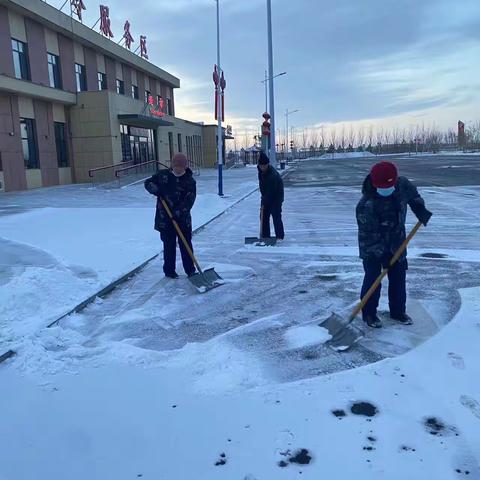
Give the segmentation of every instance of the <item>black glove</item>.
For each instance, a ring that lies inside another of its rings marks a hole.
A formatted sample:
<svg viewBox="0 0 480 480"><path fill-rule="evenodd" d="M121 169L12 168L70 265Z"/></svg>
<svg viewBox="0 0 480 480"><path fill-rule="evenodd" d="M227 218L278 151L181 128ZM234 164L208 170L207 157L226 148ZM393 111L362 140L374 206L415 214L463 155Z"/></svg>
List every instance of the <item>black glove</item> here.
<svg viewBox="0 0 480 480"><path fill-rule="evenodd" d="M419 221L426 227L432 215L432 212L429 211L425 209L425 210L419 218Z"/></svg>
<svg viewBox="0 0 480 480"><path fill-rule="evenodd" d="M158 195L159 191L159 190L158 186L154 183L153 182L149 182L147 186L147 189L150 194L154 195Z"/></svg>

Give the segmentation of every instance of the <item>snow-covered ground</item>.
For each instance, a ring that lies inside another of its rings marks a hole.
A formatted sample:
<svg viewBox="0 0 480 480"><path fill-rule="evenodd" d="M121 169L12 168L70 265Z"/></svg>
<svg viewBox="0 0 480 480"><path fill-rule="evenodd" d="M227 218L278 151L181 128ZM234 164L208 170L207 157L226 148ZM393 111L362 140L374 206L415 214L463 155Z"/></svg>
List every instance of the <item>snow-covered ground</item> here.
<svg viewBox="0 0 480 480"><path fill-rule="evenodd" d="M480 338L479 187L422 188L422 193L434 215L428 227L420 230L410 249L409 277L409 310L416 320L412 328L395 325L386 316L386 300L383 296L380 309L387 328L366 332L366 337L350 352L339 354L324 346L325 333L316 325L332 311L346 314L357 299L363 270L357 256L354 209L360 187L287 188L285 207L286 241L275 247L245 247L243 237L257 234L258 194L250 196L195 236L194 243L201 264L215 267L227 284L204 295L196 295L185 276L173 282L162 278L160 260L154 260L142 273L107 297L50 329L37 329L34 334L16 341L17 357L0 365L1 396L0 479L48 479L235 479L244 480L348 478L402 480L480 478L480 400L478 346Z"/></svg>
<svg viewBox="0 0 480 480"><path fill-rule="evenodd" d="M13 346L17 339L49 324L87 298L161 251L159 235L153 228L155 199L145 191L142 183L128 188L107 190L100 188L93 189L87 185L76 185L0 195L0 353ZM225 190L229 194L222 198L215 194L217 178L214 170L203 170L197 180L198 197L192 213L194 228L200 227L259 186L254 170L236 169L225 173Z"/></svg>

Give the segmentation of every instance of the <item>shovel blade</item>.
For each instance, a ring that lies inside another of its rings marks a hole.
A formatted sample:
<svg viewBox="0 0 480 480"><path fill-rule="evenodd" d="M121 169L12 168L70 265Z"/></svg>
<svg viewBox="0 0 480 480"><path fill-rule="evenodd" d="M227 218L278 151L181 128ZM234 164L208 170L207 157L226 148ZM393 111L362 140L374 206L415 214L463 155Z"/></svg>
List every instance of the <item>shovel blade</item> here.
<svg viewBox="0 0 480 480"><path fill-rule="evenodd" d="M256 246L272 246L276 245L276 241L277 241L276 237L261 237L263 238L255 237L245 237L245 244L252 244Z"/></svg>
<svg viewBox="0 0 480 480"><path fill-rule="evenodd" d="M189 280L199 293L204 293L215 288L220 286L224 284L223 279L215 272L214 267L203 271L202 273L198 272L193 275L189 277Z"/></svg>
<svg viewBox="0 0 480 480"><path fill-rule="evenodd" d="M363 331L357 327L352 325L350 321L341 317L341 316L333 312L331 316L318 325L325 328L332 337L327 343L332 348L337 351L345 351L350 348L364 336Z"/></svg>

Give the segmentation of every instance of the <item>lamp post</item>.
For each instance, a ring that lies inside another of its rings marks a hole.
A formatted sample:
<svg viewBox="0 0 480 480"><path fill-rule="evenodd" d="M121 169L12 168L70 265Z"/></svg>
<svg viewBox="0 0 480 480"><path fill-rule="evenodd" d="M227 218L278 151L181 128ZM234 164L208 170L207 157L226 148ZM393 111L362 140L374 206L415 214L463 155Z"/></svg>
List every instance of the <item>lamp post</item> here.
<svg viewBox="0 0 480 480"><path fill-rule="evenodd" d="M221 88L220 83L216 86L217 104L217 117L218 121L217 134L217 153L218 175L218 195L223 197L223 143L222 120L222 108L223 98L221 94ZM220 19L219 0L215 0L216 2L217 30L217 66L219 79L222 75L220 60Z"/></svg>
<svg viewBox="0 0 480 480"><path fill-rule="evenodd" d="M269 79L267 74L267 70L265 70L265 76L264 80L260 81L265 85L265 112L268 112L268 89L267 91L268 85L268 81ZM274 79L280 76L282 76L286 74L288 72L281 72L273 77Z"/></svg>
<svg viewBox="0 0 480 480"><path fill-rule="evenodd" d="M272 22L271 5L271 0L267 0L267 17L268 39L268 52L269 74L270 111L271 121L270 149L270 163L275 169L277 166L276 156L275 125L274 84L273 48Z"/></svg>
<svg viewBox="0 0 480 480"><path fill-rule="evenodd" d="M286 124L285 129L286 135L285 133L286 139L286 148L287 160L288 158L289 140L288 135L289 137L288 121L288 117L292 114L299 112L299 110L298 109L291 111L290 111L287 109L285 113L285 120Z"/></svg>

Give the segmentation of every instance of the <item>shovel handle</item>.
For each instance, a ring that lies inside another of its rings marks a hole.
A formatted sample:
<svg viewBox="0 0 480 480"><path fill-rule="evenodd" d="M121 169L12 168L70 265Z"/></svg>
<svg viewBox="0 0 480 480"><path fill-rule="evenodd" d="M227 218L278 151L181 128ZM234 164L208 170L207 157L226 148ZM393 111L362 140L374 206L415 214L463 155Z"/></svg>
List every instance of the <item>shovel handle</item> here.
<svg viewBox="0 0 480 480"><path fill-rule="evenodd" d="M177 233L184 245L188 253L195 265L198 271L202 274L204 274L194 255L193 252L185 238L178 224L174 218L170 209L167 203L163 197L159 197L161 201L163 206L171 220Z"/></svg>
<svg viewBox="0 0 480 480"><path fill-rule="evenodd" d="M388 267L383 269L381 273L375 281L357 306L356 306L349 319L349 322L352 322L357 315L363 308L376 290L385 276L386 276L389 270L398 260L406 248L411 239L412 239L422 225L422 222L418 221L412 230L397 250L391 260Z"/></svg>
<svg viewBox="0 0 480 480"><path fill-rule="evenodd" d="M263 222L264 208L262 204L260 207L260 220L259 237L260 239L263 238Z"/></svg>

